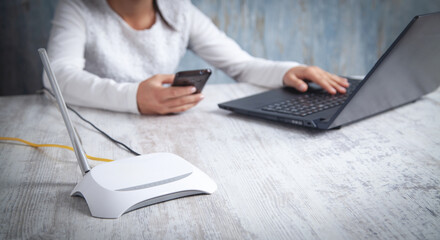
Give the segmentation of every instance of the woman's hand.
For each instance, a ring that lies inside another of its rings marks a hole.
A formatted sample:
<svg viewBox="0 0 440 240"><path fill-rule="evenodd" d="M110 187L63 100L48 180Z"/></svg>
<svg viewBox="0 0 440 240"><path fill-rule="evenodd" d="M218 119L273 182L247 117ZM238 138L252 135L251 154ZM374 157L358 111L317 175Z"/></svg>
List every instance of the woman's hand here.
<svg viewBox="0 0 440 240"><path fill-rule="evenodd" d="M204 98L202 94L193 94L196 90L196 88L191 86L185 87L164 87L163 84L169 84L173 83L174 75L154 75L154 76L140 83L137 92L137 102L138 108L141 114L162 114L177 113L185 111L193 107Z"/></svg>
<svg viewBox="0 0 440 240"><path fill-rule="evenodd" d="M312 66L300 66L291 68L284 76L283 79L283 83L288 86L295 87L298 91L303 92L307 91L308 85L303 80L308 80L313 82L319 85L324 89L331 94L342 93L346 93L346 89L349 85L348 80L327 72L318 67Z"/></svg>

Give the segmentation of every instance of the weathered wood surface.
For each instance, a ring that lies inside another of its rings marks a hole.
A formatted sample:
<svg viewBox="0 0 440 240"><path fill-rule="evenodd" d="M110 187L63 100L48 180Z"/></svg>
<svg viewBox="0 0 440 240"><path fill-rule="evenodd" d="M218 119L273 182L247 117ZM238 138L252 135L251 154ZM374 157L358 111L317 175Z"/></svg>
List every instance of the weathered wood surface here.
<svg viewBox="0 0 440 240"><path fill-rule="evenodd" d="M439 239L440 233L440 90L412 104L336 130L323 132L277 124L262 120L247 118L218 109L216 103L257 92L263 89L245 84L208 85L205 90L206 99L197 107L183 114L168 116L141 116L83 108L76 108L87 118L115 137L143 153L167 151L180 155L203 170L217 182L219 190L212 195L190 197L158 204L131 212L116 220L105 220L92 217L83 198L68 196L81 177L74 154L68 150L50 148L37 149L13 143L0 143L0 239L196 239ZM0 135L18 137L41 143L70 144L62 119L55 105L40 95L0 97ZM116 159L130 157L128 153L109 142L76 117L72 117L88 154Z"/></svg>

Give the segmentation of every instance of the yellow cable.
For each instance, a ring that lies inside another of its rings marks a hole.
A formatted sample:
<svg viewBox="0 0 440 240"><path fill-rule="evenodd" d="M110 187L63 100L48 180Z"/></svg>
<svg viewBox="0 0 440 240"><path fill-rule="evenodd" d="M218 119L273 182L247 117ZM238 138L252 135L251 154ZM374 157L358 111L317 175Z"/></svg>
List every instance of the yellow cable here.
<svg viewBox="0 0 440 240"><path fill-rule="evenodd" d="M55 147L67 149L73 151L75 150L72 147L63 145L55 144L38 144L27 141L19 138L5 137L0 137L0 140L3 140L16 141L24 143L30 146L38 148L39 147ZM92 160L107 162L110 162L114 160L104 158L94 157L86 154L86 157Z"/></svg>

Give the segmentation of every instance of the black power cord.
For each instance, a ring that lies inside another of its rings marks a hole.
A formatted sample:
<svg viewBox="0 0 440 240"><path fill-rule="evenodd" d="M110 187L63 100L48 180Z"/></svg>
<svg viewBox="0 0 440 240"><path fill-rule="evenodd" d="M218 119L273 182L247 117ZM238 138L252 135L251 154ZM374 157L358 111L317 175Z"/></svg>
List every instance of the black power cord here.
<svg viewBox="0 0 440 240"><path fill-rule="evenodd" d="M93 123L86 119L82 116L75 110L70 106L67 104L66 103L67 108L74 113L82 120L90 125L100 133L114 143L121 146L131 153L135 155L135 156L139 156L140 154L133 150L125 144L113 138L106 133L102 130L95 126ZM48 89L44 87L43 86L43 90L49 93L51 96L55 98L54 94Z"/></svg>

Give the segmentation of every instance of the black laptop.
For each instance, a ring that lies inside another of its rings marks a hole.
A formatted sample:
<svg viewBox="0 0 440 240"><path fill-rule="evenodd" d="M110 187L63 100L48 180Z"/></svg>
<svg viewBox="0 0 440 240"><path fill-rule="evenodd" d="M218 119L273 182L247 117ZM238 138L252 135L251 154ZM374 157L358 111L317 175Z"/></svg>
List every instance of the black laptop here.
<svg viewBox="0 0 440 240"><path fill-rule="evenodd" d="M413 17L413 19L369 72L362 80L349 79L350 85L346 94L331 95L319 88L311 86L307 92L301 93L292 88L286 87L219 104L220 108L247 115L292 124L321 129L328 129L337 128L414 101L426 94L434 91L440 86L440 12Z"/></svg>

